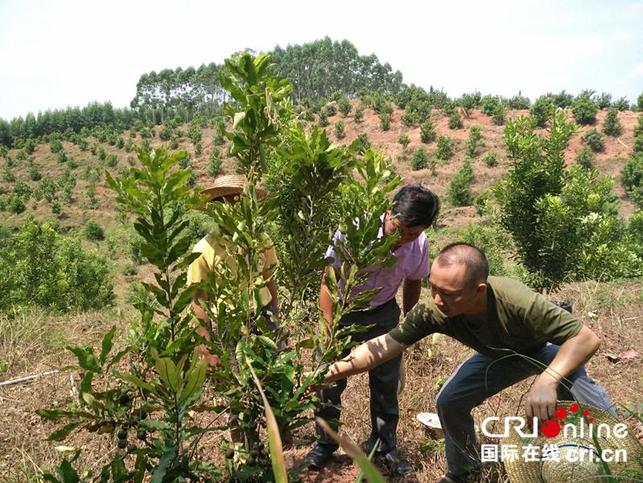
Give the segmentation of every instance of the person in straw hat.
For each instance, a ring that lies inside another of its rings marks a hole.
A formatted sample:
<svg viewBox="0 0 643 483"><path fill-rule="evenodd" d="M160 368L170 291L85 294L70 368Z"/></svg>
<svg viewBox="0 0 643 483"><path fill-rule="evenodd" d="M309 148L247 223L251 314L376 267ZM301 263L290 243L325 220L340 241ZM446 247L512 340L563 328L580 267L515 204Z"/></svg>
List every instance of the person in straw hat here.
<svg viewBox="0 0 643 483"><path fill-rule="evenodd" d="M193 252L201 254L188 267L187 284L199 283L206 280L211 272L223 271L223 264L228 271L236 272L238 263L232 254L235 248L227 246L229 243L219 238L216 229L202 239L194 246ZM267 281L265 286L260 289L260 312L268 327L273 330L277 330L278 310L277 288L274 279L274 274L278 265L278 261L274 244L268 235L264 234L265 250L259 254L258 269L263 279ZM246 177L242 175L226 175L217 178L212 186L201 193L205 195L206 203L213 202L235 203L248 182ZM203 291L197 290L193 297L192 306L193 312L202 324L196 329L197 333L206 339L211 340L206 326L211 326L211 321L202 304L207 298ZM230 431L230 437L233 443L243 442L243 435L237 423L237 416L229 413L228 420ZM216 355L210 353L206 345L201 345L199 349L204 360L212 367L221 363ZM257 199L265 198L266 192L259 186L255 186ZM281 341L282 347L286 342ZM287 433L286 438L291 437Z"/></svg>
<svg viewBox="0 0 643 483"><path fill-rule="evenodd" d="M409 312L419 300L422 279L428 276L430 264L428 240L424 232L436 220L439 210L439 199L432 191L419 184L403 186L395 195L391 207L382 218L380 236L398 233L400 237L391 251L397 262L390 267L382 267L372 270L360 290L381 289L371 301L368 309L349 313L343 316L339 323L343 327L354 325L368 326L367 331L352 335L353 340L363 341L386 333L398 324L401 310L396 301L397 290L403 285L403 313ZM407 475L413 471L413 467L398 454L396 434L399 417L398 388L402 358L400 354L369 373L371 433L366 445L369 452L377 445L376 458L384 463L398 476ZM315 414L336 428L340 415L339 403L347 382L345 378L332 387L320 390L318 394L323 405ZM306 463L310 469L317 470L324 466L338 447L337 443L317 425L317 441L306 457ZM323 278L318 301L323 315L329 322L333 319L333 301ZM332 245L325 255L334 259L333 267L339 270L341 258ZM341 239L344 235L337 230L333 240Z"/></svg>
<svg viewBox="0 0 643 483"><path fill-rule="evenodd" d="M350 356L330 366L326 374L326 384L371 369L400 355L408 347L428 335L436 332L448 335L474 349L476 353L457 368L439 392L436 402L438 415L444 432L448 473L441 479L440 483L456 483L478 480L481 469L471 410L496 393L532 375L537 377L526 398L525 409L528 418L536 417L543 421L554 416L557 399L572 399L614 413L611 402L601 387L592 381L583 367L599 347L599 338L571 314L519 282L508 278L490 276L487 259L481 250L467 243L453 243L442 249L432 264L429 280L432 297L424 297L396 328L357 347Z"/></svg>
<svg viewBox="0 0 643 483"><path fill-rule="evenodd" d="M222 264L232 271L236 271L236 262L225 242L217 237L216 229L200 240L194 248L192 252L201 254L188 267L187 284L199 283L207 279L209 273L216 270ZM265 234L265 249L259 256L259 266L257 267L266 283L260 290L261 312L270 328L276 329L275 322L278 318L278 307L277 288L273 276L278 265L278 260L272 240ZM203 191L206 202L221 202L234 203L247 184L247 178L242 175L226 175L217 178L214 182L213 186ZM206 295L198 289L193 296L192 308L195 315L204 325L212 324L207 313L201 305ZM216 365L220 362L217 357L209 352L203 344L200 348L204 360L211 365ZM205 338L209 339L208 331L201 325L196 332ZM258 199L265 197L266 191L257 185L256 192Z"/></svg>

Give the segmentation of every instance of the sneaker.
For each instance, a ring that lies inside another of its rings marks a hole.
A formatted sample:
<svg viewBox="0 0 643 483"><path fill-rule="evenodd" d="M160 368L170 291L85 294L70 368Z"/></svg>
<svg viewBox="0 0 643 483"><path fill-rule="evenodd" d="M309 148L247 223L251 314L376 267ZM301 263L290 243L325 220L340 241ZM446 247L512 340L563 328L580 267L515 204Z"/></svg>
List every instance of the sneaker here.
<svg viewBox="0 0 643 483"><path fill-rule="evenodd" d="M335 450L335 448L323 444L315 443L311 451L307 455L304 460L305 463L309 469L319 471L317 470L321 470L332 456Z"/></svg>
<svg viewBox="0 0 643 483"><path fill-rule="evenodd" d="M406 460L400 456L396 449L395 449L381 456L378 456L378 460L381 460L386 467L388 468L392 475L402 477L412 475L415 471L411 464Z"/></svg>

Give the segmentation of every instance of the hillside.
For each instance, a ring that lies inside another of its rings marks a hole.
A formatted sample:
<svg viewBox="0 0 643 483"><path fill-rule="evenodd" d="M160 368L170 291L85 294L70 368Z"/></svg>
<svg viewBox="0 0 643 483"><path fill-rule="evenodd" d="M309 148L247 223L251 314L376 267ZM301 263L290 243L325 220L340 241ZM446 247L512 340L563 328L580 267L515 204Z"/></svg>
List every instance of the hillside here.
<svg viewBox="0 0 643 483"><path fill-rule="evenodd" d="M377 114L367 107L361 122L356 122L352 113L347 116L338 113L328 118L329 124L327 131L338 144L348 144L363 132L373 145L381 149L389 156L398 172L406 182L421 182L443 195L452 175L461 165L465 157L465 146L470 126L480 126L482 134L482 145L473 161L475 179L472 188L475 195L487 189L502 176L508 165L503 135L504 126L495 125L490 117L477 110L472 110L470 117L462 116L464 128L460 129L449 129L447 116L437 110L432 113L431 118L435 125L436 136L447 136L453 140L454 154L450 161L438 161L435 176L427 169L412 171L410 164L411 155L416 148L425 146L433 158L436 148L436 141L426 144L421 143L419 126L408 128L401 121L404 110L397 108L391 113L390 130L383 131ZM63 203L62 214L58 216L62 225L71 228L91 218L111 226L115 216L112 208L113 195L105 186L103 170L107 169L113 176L127 169L137 157L130 147L143 141L142 133L131 130L116 134L120 140L109 143L90 136L85 139L88 147L84 149L69 141L62 141L62 146L68 160L61 162L57 153L53 153L50 144L38 144L31 155L25 154L23 150L11 149L3 161L3 175L0 180L0 195L12 193L18 180L25 183L33 193L42 180L36 181L30 175L30 166L36 166L43 178L49 177L55 179L68 170L76 181L70 204ZM624 132L618 137L605 136L605 149L597 154L593 165L600 173L615 179L614 188L621 202L621 213L627 217L635 208L623 191L620 181L620 173L634 145L634 131L640 113L630 111L618 112L618 117ZM223 166L223 174L235 171L233 161L226 157L227 143L215 147L213 140L215 129L207 125L202 128L201 154L196 154L194 145L187 136L188 124L175 129L183 135L177 138L179 149L184 149L190 154L191 164L196 175L196 186L206 187L212 178L206 171L213 148L220 150ZM0 212L0 220L8 226L19 224L24 217L32 214L39 219L51 217L51 204L44 199L38 201L31 195L22 214L15 215L7 208ZM572 138L566 152L566 163L572 163L583 145L581 137L591 126L580 126ZM163 125L151 129L150 146L169 144L159 139ZM489 166L482 160L487 152L497 153L497 166ZM345 124L345 138L337 139L334 126L339 120ZM91 207L87 200L87 187L95 184L95 207ZM530 115L527 110L511 110L506 113L507 118ZM595 128L600 129L606 116L606 110L599 110ZM398 141L401 134L409 135L410 143L405 149ZM7 180L8 159L12 160L10 169L13 179ZM115 164L105 160L111 155L116 157Z"/></svg>

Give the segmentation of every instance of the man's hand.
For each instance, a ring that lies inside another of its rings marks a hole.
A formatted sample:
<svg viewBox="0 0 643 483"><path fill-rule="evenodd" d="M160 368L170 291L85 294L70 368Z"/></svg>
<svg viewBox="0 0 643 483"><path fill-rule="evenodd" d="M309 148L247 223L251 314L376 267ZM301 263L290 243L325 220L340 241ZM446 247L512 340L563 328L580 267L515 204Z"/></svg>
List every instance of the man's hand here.
<svg viewBox="0 0 643 483"><path fill-rule="evenodd" d="M554 417L557 400L557 381L546 373L542 373L535 381L527 397L526 404L526 414L529 419L536 417L541 421Z"/></svg>

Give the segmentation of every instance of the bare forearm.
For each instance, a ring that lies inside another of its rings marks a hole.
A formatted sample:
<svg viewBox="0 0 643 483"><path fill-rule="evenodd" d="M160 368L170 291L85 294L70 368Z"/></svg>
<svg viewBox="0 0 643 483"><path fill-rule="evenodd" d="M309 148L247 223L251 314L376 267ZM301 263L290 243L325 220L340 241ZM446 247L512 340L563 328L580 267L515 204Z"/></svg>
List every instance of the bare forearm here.
<svg viewBox="0 0 643 483"><path fill-rule="evenodd" d="M419 300L421 292L421 280L413 280L405 279L403 287L403 312L405 315L416 305Z"/></svg>
<svg viewBox="0 0 643 483"><path fill-rule="evenodd" d="M360 345L347 357L331 365L326 373L325 382L330 383L359 373L368 371L377 366L393 358L402 353L405 347L397 342L387 334L374 338Z"/></svg>
<svg viewBox="0 0 643 483"><path fill-rule="evenodd" d="M584 365L594 354L598 349L600 345L599 339L588 327L583 327L579 334L562 344L556 356L549 365L545 371L541 374L540 378L551 384L557 384L564 378L568 376L576 369Z"/></svg>

